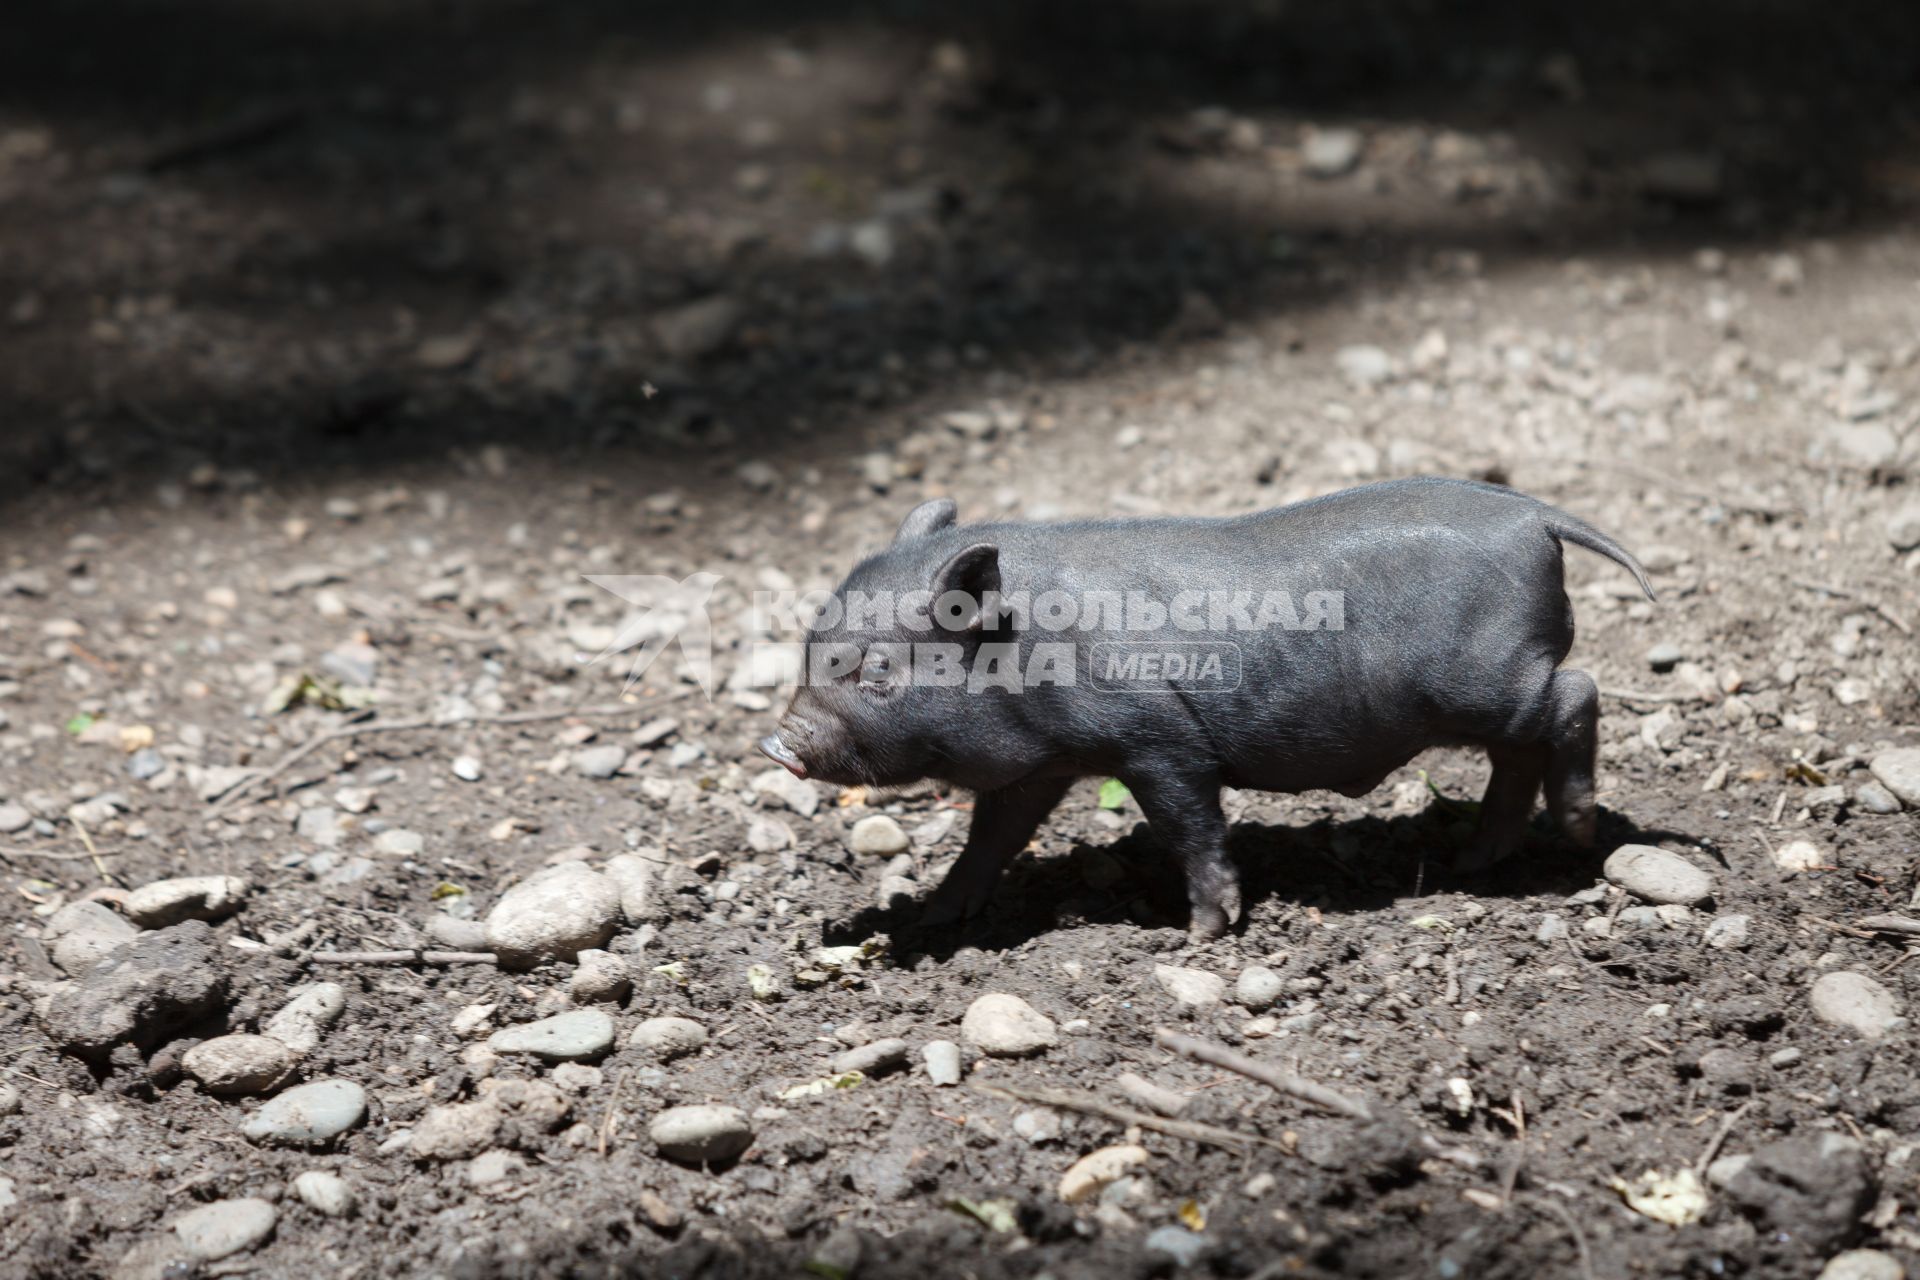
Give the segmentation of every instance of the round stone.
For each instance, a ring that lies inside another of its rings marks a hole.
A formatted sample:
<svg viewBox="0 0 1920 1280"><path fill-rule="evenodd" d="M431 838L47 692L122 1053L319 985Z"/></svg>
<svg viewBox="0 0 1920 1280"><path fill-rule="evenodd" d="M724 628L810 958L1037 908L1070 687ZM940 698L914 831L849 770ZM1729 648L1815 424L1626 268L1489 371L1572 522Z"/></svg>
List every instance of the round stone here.
<svg viewBox="0 0 1920 1280"><path fill-rule="evenodd" d="M1836 971L1824 975L1814 983L1810 995L1810 1004L1814 1015L1826 1023L1869 1039L1879 1038L1903 1024L1899 998L1870 976L1848 971Z"/></svg>
<svg viewBox="0 0 1920 1280"><path fill-rule="evenodd" d="M502 1028L489 1038L488 1047L500 1054L530 1054L550 1062L593 1060L603 1056L611 1048L615 1034L614 1022L608 1014L598 1009L582 1009L556 1015L533 1022Z"/></svg>
<svg viewBox="0 0 1920 1280"><path fill-rule="evenodd" d="M910 842L905 832L892 817L877 814L862 818L852 826L850 837L851 849L858 855L889 856L907 850Z"/></svg>
<svg viewBox="0 0 1920 1280"><path fill-rule="evenodd" d="M277 1221L277 1212L270 1202L253 1197L212 1202L181 1214L173 1223L174 1232L189 1253L200 1261L215 1261L254 1247L272 1234Z"/></svg>
<svg viewBox="0 0 1920 1280"><path fill-rule="evenodd" d="M1713 876L1679 855L1653 846L1625 844L1607 858L1603 869L1607 879L1636 896L1650 902L1663 904L1696 905L1713 895Z"/></svg>
<svg viewBox="0 0 1920 1280"><path fill-rule="evenodd" d="M989 1056L1022 1056L1048 1048L1057 1042L1057 1031L1054 1023L1018 997L1003 993L991 993L975 999L963 1018L962 1027L963 1040Z"/></svg>
<svg viewBox="0 0 1920 1280"><path fill-rule="evenodd" d="M1920 808L1920 748L1908 747L1883 751L1873 757L1869 765L1872 774L1886 790L1909 808Z"/></svg>
<svg viewBox="0 0 1920 1280"><path fill-rule="evenodd" d="M656 1115L649 1128L650 1137L663 1156L689 1165L707 1165L723 1163L738 1156L752 1144L754 1134L746 1115L738 1108L720 1105L692 1105L671 1108Z"/></svg>
<svg viewBox="0 0 1920 1280"><path fill-rule="evenodd" d="M342 1217L352 1209L354 1199L351 1187L344 1179L326 1170L308 1170L295 1177L293 1187L300 1199L311 1208L329 1217Z"/></svg>
<svg viewBox="0 0 1920 1280"><path fill-rule="evenodd" d="M1890 1254L1870 1249L1854 1249L1840 1253L1829 1260L1819 1274L1818 1280L1904 1280L1905 1270L1901 1262Z"/></svg>
<svg viewBox="0 0 1920 1280"><path fill-rule="evenodd" d="M708 1043L708 1032L700 1023L684 1017L662 1016L647 1019L639 1024L631 1035L629 1043L660 1060L665 1061L696 1052Z"/></svg>
<svg viewBox="0 0 1920 1280"><path fill-rule="evenodd" d="M857 1072L867 1076L878 1075L899 1067L906 1059L909 1047L904 1039L884 1039L866 1045L851 1049L836 1056L831 1063L831 1071L835 1074Z"/></svg>
<svg viewBox="0 0 1920 1280"><path fill-rule="evenodd" d="M45 933L55 965L70 976L78 977L89 971L117 946L137 935L138 929L113 910L98 902L83 900L66 905L47 919Z"/></svg>
<svg viewBox="0 0 1920 1280"><path fill-rule="evenodd" d="M280 1042L297 1055L310 1054L318 1045L322 1035L340 1016L345 1009L347 994L344 986L331 982L318 982L297 989L287 1004L269 1020L263 1029L264 1035Z"/></svg>
<svg viewBox="0 0 1920 1280"><path fill-rule="evenodd" d="M245 1122L241 1130L249 1139L279 1145L317 1144L326 1142L358 1124L366 1113L366 1097L361 1085L341 1079L326 1079L295 1087L271 1099Z"/></svg>
<svg viewBox="0 0 1920 1280"><path fill-rule="evenodd" d="M580 951L603 947L616 929L622 912L619 888L612 880L577 862L565 862L539 872L507 892L488 915L486 929L488 944L507 967L529 968L549 959L574 960Z"/></svg>
<svg viewBox="0 0 1920 1280"><path fill-rule="evenodd" d="M1280 974L1267 966L1253 965L1242 970L1235 985L1235 998L1237 1003L1250 1010L1258 1011L1269 1007L1279 1000L1284 992L1284 983Z"/></svg>
<svg viewBox="0 0 1920 1280"><path fill-rule="evenodd" d="M1073 1164L1062 1177L1059 1186L1060 1199L1069 1204L1079 1204L1091 1198L1104 1188L1137 1168L1146 1164L1150 1157L1146 1149L1136 1145L1118 1145L1096 1150Z"/></svg>
<svg viewBox="0 0 1920 1280"><path fill-rule="evenodd" d="M238 910L249 890L248 882L240 877L218 875L170 879L150 883L130 893L123 905L129 918L144 928L157 929L192 919L212 921L221 919Z"/></svg>
<svg viewBox="0 0 1920 1280"><path fill-rule="evenodd" d="M960 1047L952 1041L938 1040L927 1044L922 1051L929 1078L934 1085L944 1087L958 1085L962 1077L962 1064Z"/></svg>
<svg viewBox="0 0 1920 1280"><path fill-rule="evenodd" d="M184 1053L181 1066L210 1093L218 1095L243 1095L269 1092L285 1081L294 1066L294 1054L284 1042L264 1035L230 1034L205 1041Z"/></svg>

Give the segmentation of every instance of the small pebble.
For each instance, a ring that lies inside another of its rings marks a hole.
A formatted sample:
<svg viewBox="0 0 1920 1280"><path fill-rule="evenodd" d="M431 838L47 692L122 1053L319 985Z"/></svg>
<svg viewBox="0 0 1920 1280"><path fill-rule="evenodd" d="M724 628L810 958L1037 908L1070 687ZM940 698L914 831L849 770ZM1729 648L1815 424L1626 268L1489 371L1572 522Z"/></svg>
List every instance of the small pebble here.
<svg viewBox="0 0 1920 1280"><path fill-rule="evenodd" d="M619 1002L629 994L632 988L632 978L625 959L606 950L590 949L579 952L576 959L577 967L569 979L568 992L577 1003Z"/></svg>
<svg viewBox="0 0 1920 1280"><path fill-rule="evenodd" d="M351 1188L345 1180L327 1170L308 1170L295 1177L293 1187L300 1199L311 1208L328 1217L343 1217L352 1209L354 1198Z"/></svg>
<svg viewBox="0 0 1920 1280"><path fill-rule="evenodd" d="M204 1041L187 1051L181 1059L181 1067L210 1093L217 1095L243 1095L269 1092L283 1083L293 1070L295 1054L280 1040L263 1035L229 1034Z"/></svg>
<svg viewBox="0 0 1920 1280"><path fill-rule="evenodd" d="M1824 866L1832 866L1830 857L1812 842L1802 840L1784 843L1774 848L1772 856L1775 863L1782 871L1803 872Z"/></svg>
<svg viewBox="0 0 1920 1280"><path fill-rule="evenodd" d="M888 816L875 814L862 818L852 826L849 845L856 854L878 856L890 856L909 848L908 837L897 821Z"/></svg>
<svg viewBox="0 0 1920 1280"><path fill-rule="evenodd" d="M1706 928L1704 939L1708 946L1723 950L1743 948L1748 945L1751 929L1751 918L1743 914L1731 914L1718 917Z"/></svg>
<svg viewBox="0 0 1920 1280"><path fill-rule="evenodd" d="M1870 768L1875 779L1891 794L1907 807L1920 809L1920 746L1881 751L1871 759Z"/></svg>
<svg viewBox="0 0 1920 1280"><path fill-rule="evenodd" d="M962 1064L960 1047L952 1041L938 1040L927 1044L922 1051L929 1078L935 1086L948 1087L959 1084L962 1077Z"/></svg>
<svg viewBox="0 0 1920 1280"><path fill-rule="evenodd" d="M80 900L63 907L47 919L44 936L55 964L69 976L78 977L89 971L116 947L136 936L139 929L106 905L91 900Z"/></svg>
<svg viewBox="0 0 1920 1280"><path fill-rule="evenodd" d="M1082 1158L1068 1169L1059 1183L1059 1197L1067 1204L1080 1204L1096 1195L1103 1189L1149 1161L1150 1157L1146 1149L1136 1145L1116 1145L1097 1150Z"/></svg>
<svg viewBox="0 0 1920 1280"><path fill-rule="evenodd" d="M318 982L298 988L285 1006L269 1020L263 1029L263 1034L285 1045L297 1055L310 1054L317 1047L324 1032L340 1017L346 1006L347 994L344 986L333 982Z"/></svg>
<svg viewBox="0 0 1920 1280"><path fill-rule="evenodd" d="M256 1141L288 1145L326 1142L358 1124L366 1114L366 1095L361 1086L346 1080L326 1079L292 1088L269 1100L242 1125L242 1133Z"/></svg>
<svg viewBox="0 0 1920 1280"><path fill-rule="evenodd" d="M1858 805L1867 812L1879 815L1895 814L1901 811L1900 801L1885 787L1877 782L1867 782L1856 788L1855 799Z"/></svg>
<svg viewBox="0 0 1920 1280"><path fill-rule="evenodd" d="M127 916L142 928L157 929L191 919L214 921L224 918L239 909L249 890L248 881L236 876L199 876L156 881L138 888L127 896L124 906Z"/></svg>
<svg viewBox="0 0 1920 1280"><path fill-rule="evenodd" d="M736 1107L715 1105L692 1105L671 1108L658 1114L649 1126L649 1136L663 1156L690 1165L708 1165L726 1162L741 1154L752 1144L754 1133L746 1115Z"/></svg>
<svg viewBox="0 0 1920 1280"><path fill-rule="evenodd" d="M1224 997L1226 986L1224 978L1204 970L1157 964L1154 969L1154 977L1167 993L1173 996L1181 1007L1198 1009L1218 1004Z"/></svg>
<svg viewBox="0 0 1920 1280"><path fill-rule="evenodd" d="M971 1004L962 1021L962 1035L966 1042L989 1056L1021 1056L1049 1048L1057 1042L1058 1034L1054 1023L1017 996L1001 993L991 993L980 997Z"/></svg>
<svg viewBox="0 0 1920 1280"><path fill-rule="evenodd" d="M901 1039L883 1039L839 1054L831 1061L830 1070L835 1074L857 1072L870 1077L886 1073L900 1067L906 1060L909 1047L906 1041Z"/></svg>
<svg viewBox="0 0 1920 1280"><path fill-rule="evenodd" d="M1662 673L1669 672L1685 658L1684 651L1674 644L1666 642L1653 645L1647 652L1645 656L1648 665L1656 672Z"/></svg>
<svg viewBox="0 0 1920 1280"><path fill-rule="evenodd" d="M591 779L608 779L614 777L625 763L628 754L625 748L617 745L607 745L583 749L575 753L572 762L574 770L580 776Z"/></svg>
<svg viewBox="0 0 1920 1280"><path fill-rule="evenodd" d="M1905 1272L1903 1264L1892 1255L1874 1249L1854 1249L1840 1253L1829 1260L1819 1274L1818 1280L1904 1280Z"/></svg>
<svg viewBox="0 0 1920 1280"><path fill-rule="evenodd" d="M1877 1039L1904 1025L1898 997L1876 980L1866 975L1843 970L1825 974L1814 983L1810 995L1810 1005L1815 1016L1826 1023L1869 1039Z"/></svg>
<svg viewBox="0 0 1920 1280"><path fill-rule="evenodd" d="M1607 879L1648 902L1695 905L1709 898L1713 891L1713 876L1677 854L1648 845L1625 845L1615 850L1606 860L1603 869Z"/></svg>
<svg viewBox="0 0 1920 1280"><path fill-rule="evenodd" d="M1163 1254L1171 1258L1177 1268L1188 1268L1198 1261L1210 1244L1207 1237L1178 1225L1169 1224L1155 1229L1146 1236L1143 1243L1146 1250Z"/></svg>
<svg viewBox="0 0 1920 1280"><path fill-rule="evenodd" d="M197 1260L209 1262L225 1258L258 1245L272 1234L277 1222L277 1211L271 1203L254 1197L216 1201L182 1213L173 1221L173 1230L183 1246Z"/></svg>
<svg viewBox="0 0 1920 1280"><path fill-rule="evenodd" d="M1249 1011L1259 1011L1268 1008L1281 998L1285 991L1283 979L1279 973L1269 967L1258 965L1251 965L1243 969L1235 983L1235 1001Z"/></svg>
<svg viewBox="0 0 1920 1280"><path fill-rule="evenodd" d="M1551 944L1567 938L1570 932L1566 919L1558 913L1545 913L1535 932L1535 940L1542 944Z"/></svg>
<svg viewBox="0 0 1920 1280"><path fill-rule="evenodd" d="M648 1018L639 1024L632 1033L629 1043L663 1062L696 1052L708 1044L709 1036L704 1026L688 1018L673 1016Z"/></svg>
<svg viewBox="0 0 1920 1280"><path fill-rule="evenodd" d="M530 1054L549 1062L596 1060L611 1048L615 1034L614 1019L599 1009L582 1009L556 1015L529 1023L502 1028L489 1038L488 1045L494 1052L504 1054Z"/></svg>
<svg viewBox="0 0 1920 1280"><path fill-rule="evenodd" d="M509 968L529 968L548 959L574 960L581 950L603 948L623 918L620 886L580 862L563 862L536 873L505 893L486 918L488 945Z"/></svg>
<svg viewBox="0 0 1920 1280"><path fill-rule="evenodd" d="M477 782L483 777L484 771L481 762L475 757L463 755L454 759L451 768L454 775L457 779L468 782Z"/></svg>

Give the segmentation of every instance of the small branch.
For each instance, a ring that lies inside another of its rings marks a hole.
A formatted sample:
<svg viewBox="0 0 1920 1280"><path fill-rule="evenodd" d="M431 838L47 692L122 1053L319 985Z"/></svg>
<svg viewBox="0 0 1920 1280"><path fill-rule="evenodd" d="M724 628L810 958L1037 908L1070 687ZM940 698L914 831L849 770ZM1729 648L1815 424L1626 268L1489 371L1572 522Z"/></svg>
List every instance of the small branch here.
<svg viewBox="0 0 1920 1280"><path fill-rule="evenodd" d="M1737 1123L1755 1103L1749 1100L1727 1115L1715 1134L1697 1160L1694 1167L1696 1175L1703 1176L1711 1163Z"/></svg>
<svg viewBox="0 0 1920 1280"><path fill-rule="evenodd" d="M1591 1259L1587 1242L1583 1232L1574 1216L1562 1206L1549 1199L1544 1195L1530 1194L1521 1196L1517 1202L1530 1205L1545 1211L1559 1220L1572 1236L1576 1247L1583 1280L1593 1280Z"/></svg>
<svg viewBox="0 0 1920 1280"><path fill-rule="evenodd" d="M85 826L76 818L69 815L68 819L76 830L87 853L102 880L112 884L113 878L107 870L99 852Z"/></svg>
<svg viewBox="0 0 1920 1280"><path fill-rule="evenodd" d="M1860 919L1857 923L1858 929L1920 938L1920 920L1894 915L1879 915Z"/></svg>
<svg viewBox="0 0 1920 1280"><path fill-rule="evenodd" d="M307 954L303 959L316 964L424 965L430 966L468 964L498 964L495 953L418 950L408 950L332 952L315 952Z"/></svg>
<svg viewBox="0 0 1920 1280"><path fill-rule="evenodd" d="M562 719L602 717L641 713L663 703L688 695L680 691L646 704L621 704L582 706L546 711L463 716L452 720L439 720L428 718L383 722L371 720L347 725L322 733L290 751L271 767L242 780L226 791L209 798L217 814L229 809L255 787L281 775L324 746L365 736L433 729L445 729L476 725L522 725Z"/></svg>
<svg viewBox="0 0 1920 1280"><path fill-rule="evenodd" d="M1676 704L1703 703L1711 700L1705 695L1682 693L1659 693L1607 688L1602 688L1598 691L1602 696L1629 703L1659 704Z"/></svg>
<svg viewBox="0 0 1920 1280"><path fill-rule="evenodd" d="M1165 1029L1155 1031L1156 1043L1177 1054L1240 1074L1295 1098L1355 1120L1370 1121L1375 1117L1372 1109L1364 1103L1323 1085L1263 1064L1227 1048Z"/></svg>
<svg viewBox="0 0 1920 1280"><path fill-rule="evenodd" d="M1093 1095L1077 1091L998 1084L975 1083L972 1087L977 1092L1013 1101L1052 1107L1100 1117L1116 1122L1234 1151L1244 1151L1247 1146L1256 1144L1291 1153L1291 1149L1285 1144L1265 1137L1193 1122L1160 1117L1107 1103Z"/></svg>
<svg viewBox="0 0 1920 1280"><path fill-rule="evenodd" d="M1902 633L1911 636L1914 630L1905 620L1880 601L1851 590L1833 585L1810 580L1796 578L1791 580L1795 586L1837 599L1853 601L1874 612Z"/></svg>

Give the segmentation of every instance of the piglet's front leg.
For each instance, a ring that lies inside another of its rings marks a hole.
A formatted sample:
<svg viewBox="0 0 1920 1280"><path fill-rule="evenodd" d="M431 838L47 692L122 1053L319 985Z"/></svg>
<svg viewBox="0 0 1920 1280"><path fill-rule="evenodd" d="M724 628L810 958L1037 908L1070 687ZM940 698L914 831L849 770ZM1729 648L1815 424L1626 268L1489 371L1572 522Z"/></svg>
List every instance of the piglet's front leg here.
<svg viewBox="0 0 1920 1280"><path fill-rule="evenodd" d="M1031 779L977 795L967 841L956 863L928 900L920 922L928 926L950 925L983 912L1004 869L1026 846L1069 788L1073 779Z"/></svg>

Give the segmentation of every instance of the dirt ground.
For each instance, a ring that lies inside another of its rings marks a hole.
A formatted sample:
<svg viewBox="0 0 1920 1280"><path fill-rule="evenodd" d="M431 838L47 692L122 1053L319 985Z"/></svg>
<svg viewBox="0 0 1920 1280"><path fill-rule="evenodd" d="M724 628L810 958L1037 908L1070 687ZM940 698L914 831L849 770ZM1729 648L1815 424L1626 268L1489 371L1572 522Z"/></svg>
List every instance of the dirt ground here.
<svg viewBox="0 0 1920 1280"><path fill-rule="evenodd" d="M1791 1276L1874 1277L1920 1265L1920 1058L1902 1014L1920 999L1900 936L1857 924L1910 907L1920 833L1871 768L1889 749L1920 746L1920 249L1912 17L1897 6L1268 4L651 6L88 2L23 16L0 55L0 1259L5 1275L1282 1277ZM1606 562L1569 552L1579 666L1603 687L1600 848L1576 852L1538 826L1524 858L1469 880L1445 870L1487 773L1475 753L1431 752L1368 796L1230 794L1248 918L1222 941L1189 946L1184 892L1131 805L1078 786L972 926L929 932L892 889L930 890L965 838L965 795L816 792L818 809L757 781L780 696L745 679L754 591L827 587L921 499L950 494L965 518L1240 512L1413 473L1493 478L1562 505L1622 539L1654 573L1656 605ZM575 965L325 963L312 953L446 946L544 864L633 853L653 872L607 947L634 979L598 1061L555 1068L486 1048L493 1032L576 1007ZM150 1036L85 1057L57 1008L97 979L59 950L56 912L189 874L241 876L249 891L194 960L142 988ZM362 1085L366 1116L331 1141L285 1147L245 1136L263 1096L212 1094L182 1064L198 1041L263 1028L303 983L340 982L347 1004L289 1079ZM623 700L624 667L591 661L628 611L585 574L711 575L719 689L709 701L672 651ZM1057 1026L1056 1043L1026 1059L964 1054L965 1082L936 1086L921 1055L988 992L1017 994ZM564 1113L448 1159L423 1154L422 1122L515 1079L553 1082ZM669 1106L737 1106L754 1132L744 1156L706 1169L662 1158L648 1127ZM1155 1046L1172 1027L1368 1101L1366 1124ZM1659 845L1713 876L1710 901L1653 910L1600 873L1621 844ZM1117 1084L1126 1072L1187 1096L1180 1117L1238 1135L1213 1145L1084 1109L1144 1109ZM196 1255L181 1215L241 1198L270 1204L271 1233ZM1848 971L1885 987L1877 1035L1814 1013L1815 980ZM1147 1160L1077 1205L1059 1187L1082 1155L1132 1143ZM627 1039L641 1020L671 1013L705 1025L705 1047L665 1062ZM841 1052L896 1037L905 1066L806 1094ZM910 837L902 857L853 852L852 824L882 813ZM352 1205L335 1217L292 1185L316 1169L342 1178ZM1178 1003L1163 966L1223 978L1224 996ZM424 727L335 739L267 774L318 734L417 719ZM172 1017L153 991L195 980L216 996ZM1674 1226L1640 1192L1649 1173L1682 1187ZM993 1088L1075 1090L1077 1108L1015 1100ZM1278 974L1267 1000L1235 984L1254 965Z"/></svg>

